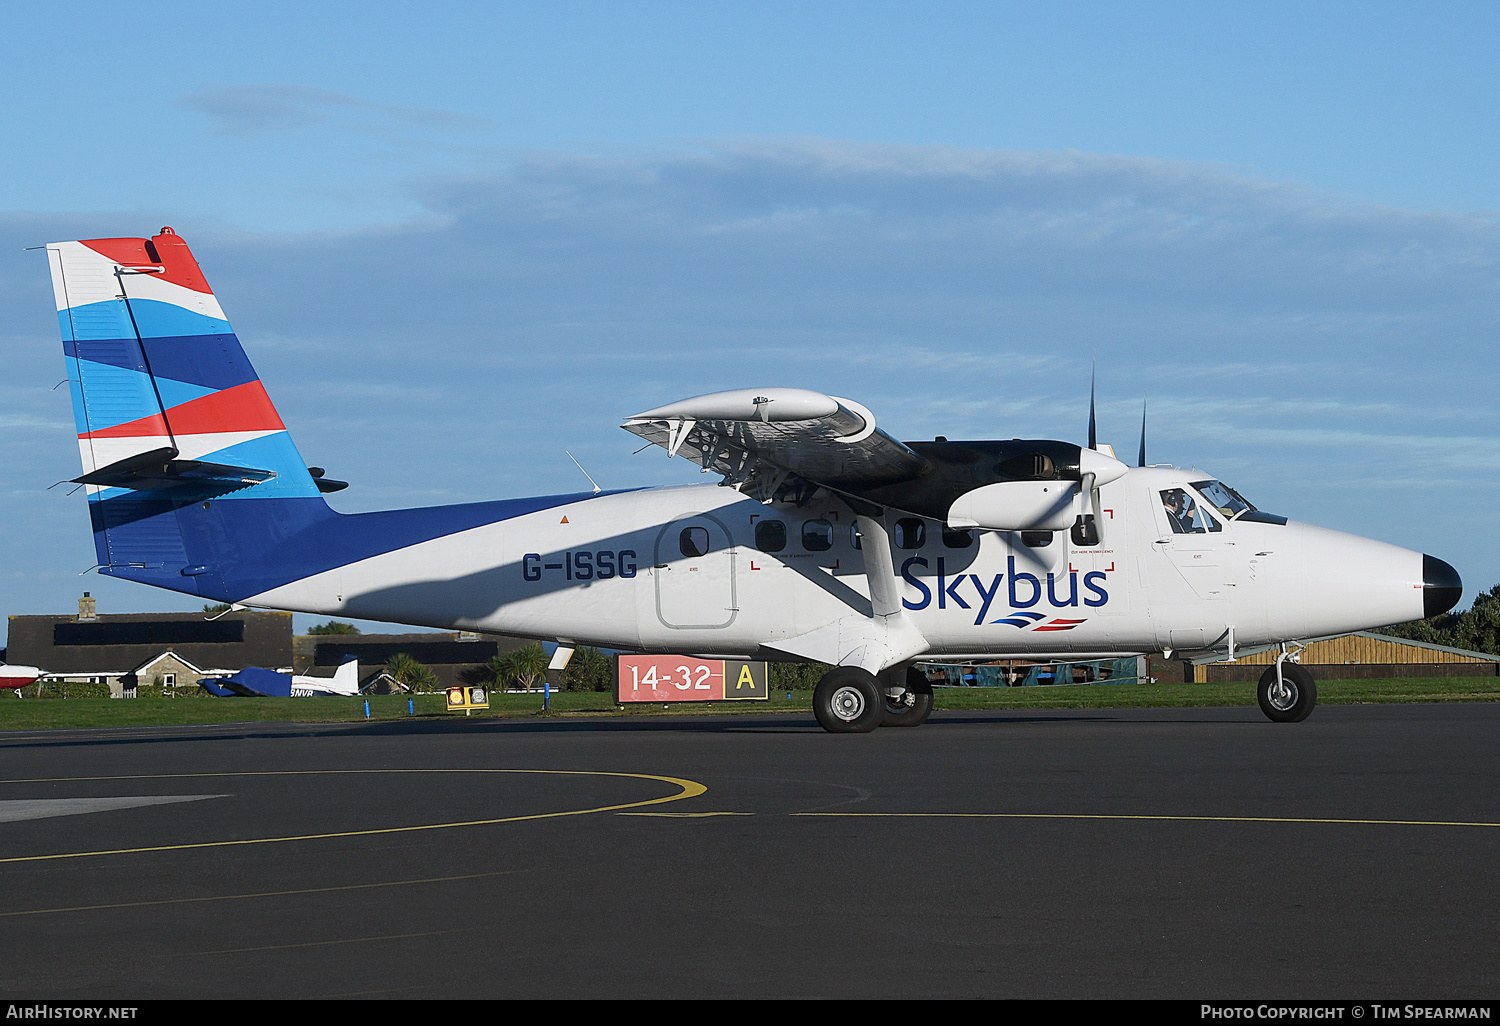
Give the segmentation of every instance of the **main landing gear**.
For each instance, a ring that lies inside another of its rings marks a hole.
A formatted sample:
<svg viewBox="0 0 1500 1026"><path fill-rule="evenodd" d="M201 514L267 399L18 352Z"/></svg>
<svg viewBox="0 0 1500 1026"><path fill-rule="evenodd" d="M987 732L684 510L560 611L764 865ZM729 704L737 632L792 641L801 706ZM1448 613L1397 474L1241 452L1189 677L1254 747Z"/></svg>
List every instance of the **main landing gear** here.
<svg viewBox="0 0 1500 1026"><path fill-rule="evenodd" d="M894 667L877 677L858 667L846 666L833 669L821 679L815 690L813 701L815 717L825 730L835 733L867 733L880 726L916 726L925 721L932 709L934 692L924 676L913 667Z"/></svg>

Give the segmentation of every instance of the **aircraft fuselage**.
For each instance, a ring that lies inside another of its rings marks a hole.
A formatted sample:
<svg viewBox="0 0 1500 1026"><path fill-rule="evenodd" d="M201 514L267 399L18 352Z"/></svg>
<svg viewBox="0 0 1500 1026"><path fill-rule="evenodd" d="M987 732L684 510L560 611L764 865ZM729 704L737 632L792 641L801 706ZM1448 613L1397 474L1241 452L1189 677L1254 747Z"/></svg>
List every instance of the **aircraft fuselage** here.
<svg viewBox="0 0 1500 1026"><path fill-rule="evenodd" d="M824 491L803 505L756 502L729 488L704 484L562 498L542 509L355 562L246 598L245 604L634 649L678 651L720 656L787 656L780 644L850 616L871 616L862 545L850 506ZM1207 478L1207 474L1141 467L1100 489L1100 544L1079 547L1066 532L945 531L942 523L890 512L886 518L904 613L927 641L927 655L951 658L1126 654L1165 650L1195 651L1228 645L1246 646L1362 629L1424 616L1423 554L1309 524L1230 520L1215 512L1214 531L1174 534L1160 495Z"/></svg>

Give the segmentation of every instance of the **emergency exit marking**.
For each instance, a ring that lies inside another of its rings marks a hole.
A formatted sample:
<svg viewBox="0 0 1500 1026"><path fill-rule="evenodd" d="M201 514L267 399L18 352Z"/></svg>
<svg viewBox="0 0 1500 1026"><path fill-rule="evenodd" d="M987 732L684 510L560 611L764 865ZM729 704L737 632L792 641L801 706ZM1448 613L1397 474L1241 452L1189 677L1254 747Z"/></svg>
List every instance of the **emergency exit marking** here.
<svg viewBox="0 0 1500 1026"><path fill-rule="evenodd" d="M707 660L677 655L621 656L617 657L617 702L659 702L664 703L706 701L762 700L769 697L765 662Z"/></svg>

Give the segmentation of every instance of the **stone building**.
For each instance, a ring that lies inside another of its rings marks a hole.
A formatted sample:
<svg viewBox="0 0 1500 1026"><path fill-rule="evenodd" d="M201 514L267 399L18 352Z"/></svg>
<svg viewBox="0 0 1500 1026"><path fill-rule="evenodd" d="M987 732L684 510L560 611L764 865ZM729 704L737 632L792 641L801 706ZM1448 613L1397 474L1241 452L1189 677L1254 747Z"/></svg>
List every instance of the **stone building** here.
<svg viewBox="0 0 1500 1026"><path fill-rule="evenodd" d="M83 681L110 685L112 693L131 690L136 683L152 685L160 675L162 684L195 685L203 676L220 676L252 665L289 673L292 665L292 617L291 613L238 611L215 617L202 613L97 614L94 598L85 592L76 615L10 615L6 659L13 664L38 666L50 680Z"/></svg>
<svg viewBox="0 0 1500 1026"><path fill-rule="evenodd" d="M465 632L426 632L422 633L342 635L299 635L293 639L293 672L318 676L329 675L349 656L359 659L362 687L378 677L388 659L400 652L434 669L441 686L446 687L462 682L461 675L468 670L481 668L494 656L522 647L530 642L494 635Z"/></svg>

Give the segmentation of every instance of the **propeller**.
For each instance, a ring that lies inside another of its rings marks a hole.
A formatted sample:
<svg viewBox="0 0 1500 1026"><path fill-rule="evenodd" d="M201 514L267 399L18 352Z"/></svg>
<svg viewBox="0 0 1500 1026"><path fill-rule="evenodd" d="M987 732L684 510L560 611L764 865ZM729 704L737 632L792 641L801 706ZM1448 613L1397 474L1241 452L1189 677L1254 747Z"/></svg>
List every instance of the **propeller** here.
<svg viewBox="0 0 1500 1026"><path fill-rule="evenodd" d="M1099 544L1099 533L1095 511L1097 505L1096 486L1097 474L1087 469L1089 460L1081 457L1080 493L1081 501L1081 511L1074 524L1071 534L1076 545L1090 546ZM1092 453L1097 451L1096 400L1097 356L1091 363L1091 376L1087 452Z"/></svg>
<svg viewBox="0 0 1500 1026"><path fill-rule="evenodd" d="M1137 466L1140 467L1146 467L1146 423L1147 399L1143 395L1143 406L1139 452Z"/></svg>
<svg viewBox="0 0 1500 1026"><path fill-rule="evenodd" d="M1095 404L1095 390L1097 371L1097 360L1095 357L1091 369L1091 378L1088 433L1088 448L1095 449L1097 445Z"/></svg>

